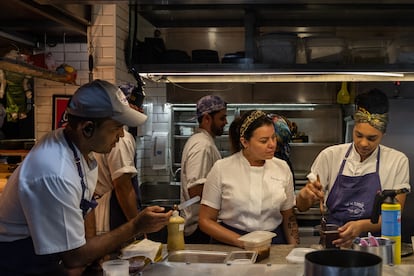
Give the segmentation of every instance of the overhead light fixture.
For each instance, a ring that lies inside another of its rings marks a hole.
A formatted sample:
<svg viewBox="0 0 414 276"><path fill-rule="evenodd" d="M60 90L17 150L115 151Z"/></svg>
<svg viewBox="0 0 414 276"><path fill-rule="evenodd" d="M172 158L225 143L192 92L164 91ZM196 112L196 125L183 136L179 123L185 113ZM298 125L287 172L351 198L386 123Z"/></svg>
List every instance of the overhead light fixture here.
<svg viewBox="0 0 414 276"><path fill-rule="evenodd" d="M313 82L362 81L403 81L408 80L405 73L393 72L380 72L374 71L370 72L366 71L340 71L336 72L332 71L306 71L268 72L259 72L261 71L249 72L245 71L241 72L226 72L214 71L208 72L205 71L201 72L164 72L140 73L141 77L157 82L190 83L228 82ZM410 73L410 80L414 78Z"/></svg>

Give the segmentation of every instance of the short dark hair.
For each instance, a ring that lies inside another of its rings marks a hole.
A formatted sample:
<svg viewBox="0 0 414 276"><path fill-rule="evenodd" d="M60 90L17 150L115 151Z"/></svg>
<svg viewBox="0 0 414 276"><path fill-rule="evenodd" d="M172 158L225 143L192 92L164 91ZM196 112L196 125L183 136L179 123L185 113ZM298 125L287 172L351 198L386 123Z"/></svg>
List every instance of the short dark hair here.
<svg viewBox="0 0 414 276"><path fill-rule="evenodd" d="M388 113L389 109L389 102L388 98L385 93L380 90L375 88L376 89L372 89L367 92L358 95L355 99L355 104L357 108L361 107L367 110L368 112L376 114L381 114Z"/></svg>

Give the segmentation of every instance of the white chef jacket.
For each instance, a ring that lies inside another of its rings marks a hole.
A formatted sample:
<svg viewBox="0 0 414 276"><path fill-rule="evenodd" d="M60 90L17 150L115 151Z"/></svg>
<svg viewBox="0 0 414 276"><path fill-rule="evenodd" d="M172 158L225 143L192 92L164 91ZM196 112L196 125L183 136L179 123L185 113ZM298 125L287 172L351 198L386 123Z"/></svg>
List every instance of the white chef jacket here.
<svg viewBox="0 0 414 276"><path fill-rule="evenodd" d="M134 159L136 152L136 144L135 139L132 134L127 131L124 131L124 136L119 139L119 141L109 153L105 154L101 154L95 153L95 157L98 164L98 181L96 186L95 193L101 197L97 200L99 205L95 208L96 228L97 233L102 233L110 231L110 200L113 188L113 180L118 178L124 174L130 173L133 178L137 173Z"/></svg>
<svg viewBox="0 0 414 276"><path fill-rule="evenodd" d="M63 129L58 129L43 137L30 152L9 179L4 191L0 197L0 241L12 241L32 237L36 254L42 255L66 251L77 248L85 244L84 221L80 204L82 197L82 186L72 151L67 144L63 134ZM86 186L85 199L91 200L96 183L98 170L94 159L89 160L89 166L79 150L74 146L81 161ZM93 158L93 154L88 157Z"/></svg>
<svg viewBox="0 0 414 276"><path fill-rule="evenodd" d="M263 167L257 167L251 166L241 151L216 162L207 177L207 181L204 185L203 196L201 203L213 208L219 210L219 214L218 219L224 223L235 228L249 232L257 230L264 230L271 231L277 228L282 222L282 216L280 212L286 210L293 208L295 204L293 177L290 169L287 163L283 160L274 157L266 161Z"/></svg>
<svg viewBox="0 0 414 276"><path fill-rule="evenodd" d="M380 152L379 173L382 189L400 189L405 188L410 189L409 178L409 161L405 154L401 152L380 144ZM325 200L333 186L339 171L342 162L351 143L345 143L328 147L319 153L310 170L315 174L319 174L321 183L327 192ZM348 157L343 171L343 175L350 176L362 176L376 171L378 148L364 161L360 163L360 156L353 145L352 149Z"/></svg>
<svg viewBox="0 0 414 276"><path fill-rule="evenodd" d="M213 137L205 130L199 127L194 134L188 139L183 149L181 165L181 202L183 202L190 199L188 189L197 185L205 183L207 174L217 160L221 159L221 155L216 146ZM199 203L191 205L190 207L184 209L183 216L185 219L185 226L184 231L186 236L190 235L197 229L198 223Z"/></svg>
<svg viewBox="0 0 414 276"><path fill-rule="evenodd" d="M101 196L105 193L109 191L113 190L113 185L112 181L118 178L126 173L131 173L134 177L137 173L137 168L136 170L134 159L136 151L136 144L135 139L132 134L127 131L124 131L124 137L120 138L118 144L117 142L115 146L109 153L105 154L101 154L95 153L95 157L98 164L98 184L97 182L95 193Z"/></svg>

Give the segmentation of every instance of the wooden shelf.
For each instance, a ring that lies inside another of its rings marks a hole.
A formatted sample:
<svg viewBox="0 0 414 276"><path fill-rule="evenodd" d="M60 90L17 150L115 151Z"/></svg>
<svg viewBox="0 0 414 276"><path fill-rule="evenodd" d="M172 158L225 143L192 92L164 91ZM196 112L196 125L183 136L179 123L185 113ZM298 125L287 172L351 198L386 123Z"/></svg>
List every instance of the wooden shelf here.
<svg viewBox="0 0 414 276"><path fill-rule="evenodd" d="M29 153L30 150L23 150L25 149L17 150L10 150L0 149L0 156L21 156L23 161L25 156Z"/></svg>
<svg viewBox="0 0 414 276"><path fill-rule="evenodd" d="M68 79L66 75L62 75L52 71L23 62L18 61L13 59L5 58L0 58L0 69L34 77L45 79L68 84L77 85L74 81Z"/></svg>

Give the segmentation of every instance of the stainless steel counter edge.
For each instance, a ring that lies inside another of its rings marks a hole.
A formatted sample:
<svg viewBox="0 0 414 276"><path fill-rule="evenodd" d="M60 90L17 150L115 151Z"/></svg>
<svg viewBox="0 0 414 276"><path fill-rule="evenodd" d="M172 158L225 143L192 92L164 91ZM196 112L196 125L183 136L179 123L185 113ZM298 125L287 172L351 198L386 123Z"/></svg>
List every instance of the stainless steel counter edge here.
<svg viewBox="0 0 414 276"><path fill-rule="evenodd" d="M163 262L150 265L142 272L142 276L161 275L179 275L193 276L206 275L235 275L239 276L248 275L292 275L297 276L304 275L304 264L291 264L287 262L286 257L295 246L291 245L272 245L270 251L270 257L256 264L246 264L240 265L234 264L230 265L226 264L209 264L191 263L193 264ZM414 275L414 255L402 257L402 264L393 266L384 265L382 273L385 276ZM241 250L239 248L225 245L211 244L187 244L185 249L191 250L225 251L225 252ZM295 247L308 247L317 248L319 245L305 245L303 244Z"/></svg>

